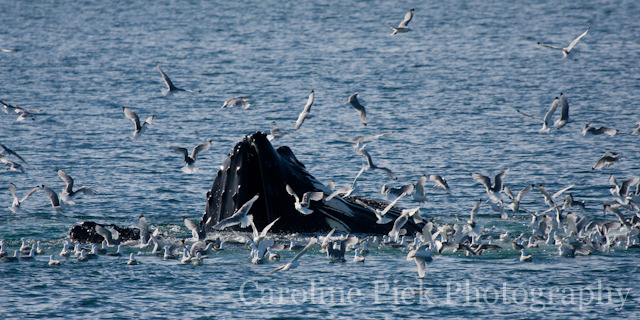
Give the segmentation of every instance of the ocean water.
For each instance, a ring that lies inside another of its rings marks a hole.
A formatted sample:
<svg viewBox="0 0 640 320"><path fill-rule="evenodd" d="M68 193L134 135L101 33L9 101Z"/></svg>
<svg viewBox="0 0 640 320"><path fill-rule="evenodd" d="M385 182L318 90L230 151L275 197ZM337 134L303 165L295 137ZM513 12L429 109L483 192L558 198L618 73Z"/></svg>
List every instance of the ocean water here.
<svg viewBox="0 0 640 320"><path fill-rule="evenodd" d="M14 182L19 198L36 185L48 185L58 192L65 186L54 170L58 167L73 177L77 186L88 185L100 192L94 197L79 197L74 207L58 215L40 190L21 205L26 214L15 216L6 209L0 211L0 235L13 251L22 239L41 241L48 254L58 254L69 228L85 220L136 227L138 215L144 214L152 226L176 239L191 237L181 218L198 221L204 209L205 195L229 150L248 133L267 130L274 119L282 130L290 132L312 89L316 92L311 114L292 139L278 139L273 145L287 145L318 180L344 186L351 182L365 160L343 139L396 131L366 146L376 164L392 169L400 179L391 182L383 172L366 172L360 179L358 196L381 201L380 186L413 183L424 174L439 174L449 181L453 195L430 189L421 213L439 224L455 224L454 214L466 219L477 198L488 199L483 187L469 176L471 172L492 176L510 167L505 183L512 191L540 182L551 192L575 183L571 193L588 204L585 212L591 219L602 219L602 203L611 199L608 181L610 174L622 181L640 175L638 136L629 135L640 118L640 7L636 1L459 1L398 3L394 1L131 1L0 1L0 47L20 51L0 54L0 101L42 111L31 120L14 123L16 117L0 113L0 142L18 153L37 170L0 172L0 204L5 208L13 201L6 186ZM66 259L60 267L49 267L44 256L31 263L0 263L0 305L3 318L387 318L432 317L465 318L634 318L638 316L639 251L621 249L585 257L560 258L555 245L531 249L533 263L519 263L519 252L503 242L504 250L470 258L454 252L435 256L423 281L418 278L415 263L406 259L407 250L374 249L364 264L331 263L315 249L305 255L296 270L263 275L295 255L285 251L281 261L253 266L246 249L239 245L210 257L199 267L168 262L142 251L138 266L126 266L126 258L101 257L85 264ZM547 134L537 133L542 124L518 114L516 109L542 117L560 91L567 96L574 122ZM519 213L504 221L485 204L476 218L493 238L506 231L529 234L529 214ZM212 148L198 156L198 174L184 175L180 155L168 149L172 144L190 148L212 139ZM121 113L124 105L143 118L156 116L142 140L132 142L133 123ZM163 97L157 62L178 87L203 91ZM581 136L582 127L589 122L619 129L617 136ZM605 151L623 152L625 160L601 170L590 169ZM411 32L390 37L389 25L397 25L411 7L415 9ZM565 47L590 26L590 30L565 60L560 52L538 46L536 41ZM363 127L354 109L343 102L356 91L367 109L368 125ZM229 97L252 95L251 109L220 108ZM536 189L523 199L522 207L541 212L546 206ZM419 205L405 198L398 203L406 209ZM131 244L124 253L141 251Z"/></svg>

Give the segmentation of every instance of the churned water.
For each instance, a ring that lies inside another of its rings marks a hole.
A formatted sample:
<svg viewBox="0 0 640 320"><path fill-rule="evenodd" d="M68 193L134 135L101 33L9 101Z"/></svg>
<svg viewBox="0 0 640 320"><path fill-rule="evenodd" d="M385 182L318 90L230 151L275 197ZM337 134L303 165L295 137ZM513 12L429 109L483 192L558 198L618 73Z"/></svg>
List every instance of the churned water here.
<svg viewBox="0 0 640 320"><path fill-rule="evenodd" d="M18 153L36 169L25 174L6 170L0 174L0 202L5 208L13 201L6 186L14 182L20 198L36 185L46 184L59 192L64 185L54 170L58 167L75 178L77 186L88 185L100 191L95 197L78 197L78 204L58 215L40 190L21 205L26 214L15 216L6 208L0 215L0 236L13 252L24 238L29 241L41 240L48 255L58 253L70 227L85 220L135 227L142 212L155 227L177 239L190 237L181 217L198 221L204 209L205 195L228 151L249 132L267 131L272 120L289 133L311 90L315 90L314 117L306 120L293 139L275 140L274 145L288 145L314 176L324 183L334 180L341 187L351 182L364 160L344 139L397 131L366 146L376 164L393 169L400 181L391 182L383 172L367 172L360 178L358 196L380 200L381 184L399 185L415 181L424 174L441 174L450 184L453 196L432 189L420 212L440 225L456 223L454 214L466 219L477 198L487 198L484 188L468 175L473 172L491 176L510 167L505 183L512 191L540 182L551 192L574 183L573 196L587 203L586 215L602 219L602 203L611 199L608 181L610 173L622 180L640 175L638 137L630 135L639 116L640 64L640 8L637 1L454 1L398 3L394 1L0 1L0 47L20 51L0 54L0 101L31 109L44 109L31 120L14 123L16 116L0 114L0 142ZM414 261L406 261L407 250L374 249L364 264L331 264L315 249L302 257L296 270L263 275L294 255L283 251L283 262L253 266L247 250L239 245L205 260L203 266L180 265L140 252L140 266L126 266L126 258L102 257L84 264L65 259L61 267L49 267L44 256L31 263L0 263L0 304L3 318L390 318L429 317L466 318L634 318L638 316L638 251L621 249L585 257L561 258L555 245L531 249L533 263L520 263L510 243L503 243L504 250L470 258L454 252L436 256L420 282ZM560 91L568 97L574 122L544 135L537 132L542 124L518 114L515 109L542 117ZM504 221L485 204L476 218L493 238L506 231L529 234L529 214L519 213ZM180 155L170 150L169 145L193 146L212 139L212 148L199 156L197 175L182 174ZM134 124L121 113L124 105L145 119L152 114L156 117L141 141L131 141ZM183 92L163 98L158 63L178 87L203 91L197 94ZM623 152L625 160L603 170L591 171L591 167L605 151ZM365 103L369 124L363 127L354 109L342 103L355 91ZM582 127L589 122L619 129L617 136L581 136ZM537 46L536 41L564 47L590 26L590 30L565 60L561 52ZM390 25L398 25L410 8L416 8L411 32L390 37ZM226 98L252 95L250 109L220 109ZM542 211L546 206L536 189L521 202L529 210ZM403 209L419 205L405 198L398 203ZM127 245L125 255L141 250Z"/></svg>

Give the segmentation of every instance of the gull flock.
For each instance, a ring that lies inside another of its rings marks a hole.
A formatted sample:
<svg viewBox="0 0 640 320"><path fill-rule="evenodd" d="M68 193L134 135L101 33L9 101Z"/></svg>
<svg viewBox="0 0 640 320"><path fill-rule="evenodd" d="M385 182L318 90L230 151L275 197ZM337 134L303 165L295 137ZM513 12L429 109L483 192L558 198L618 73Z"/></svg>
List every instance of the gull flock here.
<svg viewBox="0 0 640 320"><path fill-rule="evenodd" d="M612 198L600 204L588 204L602 207L602 216L587 215L585 202L575 198L569 186L550 195L541 184L526 184L515 196L507 185L509 167L492 178L481 173L470 173L470 178L478 183L478 201L473 204L468 220L457 215L454 223L436 223L420 214L421 206L404 210L396 220L385 215L405 195L419 204L429 202L427 180L433 182L432 188L453 198L452 189L443 176L437 174L423 175L414 183L398 187L382 186L381 194L389 203L356 201L376 215L378 224L393 224L391 231L383 236L336 234L336 230L307 237L291 237L289 245L282 236L267 233L278 218L259 232L249 211L260 194L245 203L230 217L213 226L213 230L220 231L230 227L251 228L252 238L240 232L207 234L199 225L186 218L182 220L192 236L180 239L160 233L158 227L151 233L144 214L139 217L140 240L121 243L117 231L98 224L95 231L105 239L100 249L97 243L83 244L66 239L58 255L60 260L50 253L46 263L54 267L74 260L82 264L103 255L114 258L125 256L124 250L130 251L127 265L139 265L136 255L156 255L161 259L201 265L205 258L225 250L247 250L252 263L278 262L284 250L297 252L291 260L265 274L295 269L301 265L303 255L313 249L326 254L329 262L346 262L345 253L354 251L352 263L364 263L372 250L404 250L407 261L415 261L420 279L428 274L427 266L437 255L460 252L469 257L479 256L491 250L515 250L520 253L518 262L536 262L536 248L556 249L559 256L566 257L640 248L640 176L619 182L612 174L609 179ZM349 186L336 189L333 181L327 186L331 193L309 192L300 195L287 184L286 189L295 208L303 215L315 213L308 207L311 201L327 201L335 197L350 197L357 189L357 180L364 172L383 171L392 181L398 178L391 169L375 165L365 143L393 134L389 132L367 137L344 139L355 144L355 153L364 157L362 168ZM24 187L10 183L8 189L14 201L6 208L14 215L26 215L19 206L41 188L55 210L62 213L75 204L76 195L93 196L100 194L93 187L83 186L74 190L74 178L59 169L55 169L65 185L58 194L46 184ZM541 116L542 110L515 111L524 116L542 122L540 133L549 134L574 121L570 116L568 97L562 92L551 101L551 107ZM495 236L476 215L486 203L497 218L505 220L524 215L530 217L529 232L514 234L508 231ZM42 249L40 241L31 244L21 238L21 246L11 252L5 240L0 240L0 256L5 263L36 262L38 257L55 248ZM29 169L36 170L12 149L0 143L0 160L8 170L26 174ZM207 141L193 148L190 156L186 148L172 145L169 150L181 153L185 164L184 173L193 174L198 171L195 165L197 155L209 149L212 141ZM28 109L0 101L6 115L17 116L12 126L27 122L37 123L36 115L44 111ZM142 122L131 109L122 106L123 116L135 123L132 139L140 139L153 122L154 114ZM590 169L599 170L625 159L621 153L606 151ZM157 63L156 66L166 87L161 90L164 96L184 92L197 93L201 91L177 88ZM582 134L615 136L620 130L603 126L595 126L590 121L582 128ZM292 130L298 130L310 118L315 94L312 90ZM347 97L347 102L357 111L361 124L367 127L367 113L356 92ZM394 36L413 31L408 26L414 17L415 9L410 9L398 27L390 26ZM564 60L588 32L590 27L566 47L557 47L538 42L539 46L562 51ZM247 111L251 97L240 96L226 100L221 108L238 106ZM269 140L293 136L283 131L272 120ZM421 232L411 235L402 227L410 219L423 226ZM539 191L538 205L521 206L522 199ZM629 134L640 136L640 121ZM10 54L17 51L2 49L2 54ZM553 119L559 106L561 115ZM25 194L21 200L15 193Z"/></svg>

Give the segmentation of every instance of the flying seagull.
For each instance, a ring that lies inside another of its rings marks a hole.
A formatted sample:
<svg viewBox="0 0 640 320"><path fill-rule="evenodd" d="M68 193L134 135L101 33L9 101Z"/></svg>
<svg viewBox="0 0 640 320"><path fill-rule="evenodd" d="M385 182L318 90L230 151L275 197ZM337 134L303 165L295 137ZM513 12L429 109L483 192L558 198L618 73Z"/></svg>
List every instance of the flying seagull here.
<svg viewBox="0 0 640 320"><path fill-rule="evenodd" d="M126 107L122 106L122 109L126 117L134 121L135 125L135 130L132 135L132 137L134 140L141 136L146 130L147 129L147 125L152 123L153 120L155 115L150 116L145 122L141 124L139 119L137 115L132 111Z"/></svg>
<svg viewBox="0 0 640 320"><path fill-rule="evenodd" d="M50 188L44 185L40 186L42 187L45 193L49 198L53 208L58 212L63 212L67 207L66 203L60 201L60 200L57 194Z"/></svg>
<svg viewBox="0 0 640 320"><path fill-rule="evenodd" d="M554 122L553 124L557 129L561 129L563 127L568 123L573 121L569 118L569 105L567 101L566 97L562 92L560 95L561 117Z"/></svg>
<svg viewBox="0 0 640 320"><path fill-rule="evenodd" d="M162 89L162 95L167 96L173 93L173 92L182 91L190 92L194 93L198 93L202 92L199 90L195 91L193 90L189 90L176 87L169 78L162 70L159 65L159 63L156 64L158 70L160 73L167 87L166 89Z"/></svg>
<svg viewBox="0 0 640 320"><path fill-rule="evenodd" d="M493 186L491 185L491 181L489 177L474 173L471 174L471 177L475 180L481 183L485 186L487 193L490 195L501 192L503 189L503 180L506 175L511 169L507 169L500 173L495 176Z"/></svg>
<svg viewBox="0 0 640 320"><path fill-rule="evenodd" d="M412 31L413 30L407 27L407 26L411 20L414 14L414 9L412 8L405 16L403 20L399 25L397 28L392 26L389 27L394 31L391 35L394 35L398 33L406 33L410 31Z"/></svg>
<svg viewBox="0 0 640 320"><path fill-rule="evenodd" d="M310 109L313 103L314 99L314 91L312 90L310 94L307 102L302 112L299 116L294 127L293 128L294 131L298 129L303 123L305 119L308 115L310 113Z"/></svg>
<svg viewBox="0 0 640 320"><path fill-rule="evenodd" d="M183 173L192 174L198 170L195 166L196 157L200 152L208 150L211 146L213 140L209 140L209 141L201 144L193 148L191 155L188 154L188 150L186 148L175 146L170 146L171 150L182 153L184 160L186 164L182 169Z"/></svg>
<svg viewBox="0 0 640 320"><path fill-rule="evenodd" d="M252 104L245 102L247 101L251 98L250 96L248 97L237 97L231 98L225 101L225 102L221 108L231 107L240 106L244 109L248 109L251 105Z"/></svg>
<svg viewBox="0 0 640 320"><path fill-rule="evenodd" d="M597 127L593 126L593 123L588 123L583 127L582 134L584 137L588 133L592 135L597 135L606 134L610 136L615 136L619 130L615 129L609 128L603 126L599 127Z"/></svg>
<svg viewBox="0 0 640 320"><path fill-rule="evenodd" d="M395 180L397 180L397 178L393 172L389 169L385 167L380 167L373 164L372 159L368 152L364 149L366 145L362 145L362 147L356 149L358 153L366 157L367 163L368 168L384 170L389 177Z"/></svg>
<svg viewBox="0 0 640 320"><path fill-rule="evenodd" d="M566 58L571 51L572 49L582 37L586 35L590 28L590 26L588 29L574 40L571 43L568 47L564 48L547 45L540 42L537 43L538 45L549 48L554 49L561 50L563 53L563 59Z"/></svg>
<svg viewBox="0 0 640 320"><path fill-rule="evenodd" d="M614 152L608 151L604 153L604 155L592 166L592 170L602 169L605 165L608 167L612 164L622 159L622 155L623 154Z"/></svg>
<svg viewBox="0 0 640 320"><path fill-rule="evenodd" d="M357 92L353 94L348 98L348 101L356 110L359 114L361 122L366 126L367 124L366 112L364 106L361 105L357 97Z"/></svg>
<svg viewBox="0 0 640 320"><path fill-rule="evenodd" d="M0 144L0 155L5 155L3 154L11 155L15 157L34 170L37 170L34 168L30 165L20 156L15 152L4 145L2 144Z"/></svg>
<svg viewBox="0 0 640 320"><path fill-rule="evenodd" d="M270 133L271 134L267 135L267 139L270 141L274 139L274 138L278 139L283 137L288 136L294 139L295 139L295 137L285 132L282 132L277 126L275 122L276 121L272 121L270 127Z"/></svg>
<svg viewBox="0 0 640 320"><path fill-rule="evenodd" d="M89 187L83 186L74 191L73 190L74 181L68 174L57 168L55 170L61 178L65 181L66 185L61 192L60 199L68 204L75 205L75 202L71 199L77 194L81 193L88 196L92 196L96 194L96 191Z"/></svg>
<svg viewBox="0 0 640 320"><path fill-rule="evenodd" d="M249 226L253 220L253 215L247 215L252 206L259 196L257 193L253 198L247 201L243 206L236 210L232 216L225 219L219 222L211 228L217 230L222 230L228 227L240 224L241 228L245 228Z"/></svg>
<svg viewBox="0 0 640 320"><path fill-rule="evenodd" d="M519 110L515 110L519 113L525 116L542 121L543 123L543 127L537 132L544 133L549 133L551 124L552 124L551 119L557 108L559 103L559 99L557 96L552 103L552 104L549 110L545 115L544 118L541 118L524 113Z"/></svg>
<svg viewBox="0 0 640 320"><path fill-rule="evenodd" d="M18 198L15 193L16 192L16 188L15 184L11 183L10 182L9 189L9 190L14 200L13 201L12 206L7 208L15 214L21 214L24 212L20 209L20 205L30 196L34 193L39 190L40 186L37 186L32 189L29 193L20 200Z"/></svg>

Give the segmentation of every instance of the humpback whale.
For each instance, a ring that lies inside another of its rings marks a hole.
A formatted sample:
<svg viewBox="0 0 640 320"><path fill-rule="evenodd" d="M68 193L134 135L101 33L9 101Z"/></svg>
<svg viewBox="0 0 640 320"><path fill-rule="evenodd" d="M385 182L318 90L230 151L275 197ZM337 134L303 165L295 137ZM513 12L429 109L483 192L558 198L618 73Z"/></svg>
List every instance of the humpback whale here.
<svg viewBox="0 0 640 320"><path fill-rule="evenodd" d="M304 233L327 232L334 228L338 231L352 233L387 234L392 228L393 224L376 224L377 218L372 211L357 203L355 197L340 198L336 197L326 201L311 201L309 208L313 213L305 216L295 209L295 198L286 191L287 184L301 199L306 192L320 191L329 196L333 192L312 176L295 156L289 147L282 146L275 150L263 132L256 132L246 136L232 148L226 160L216 176L207 197L204 214L200 223L200 228L205 231L210 231L215 224L229 217L246 202L258 194L260 195L247 214L253 215L253 221L259 230L279 218L281 219L270 229L274 233ZM421 227L411 220L404 227L409 235L420 231ZM401 215L401 211L394 207L386 214L394 220ZM364 199L359 199L370 206L384 208L386 204Z"/></svg>

